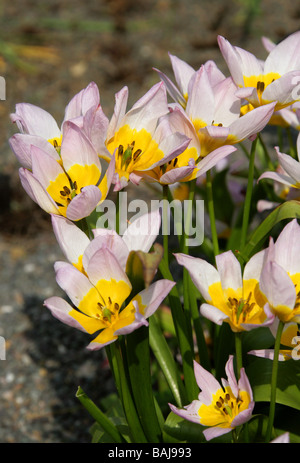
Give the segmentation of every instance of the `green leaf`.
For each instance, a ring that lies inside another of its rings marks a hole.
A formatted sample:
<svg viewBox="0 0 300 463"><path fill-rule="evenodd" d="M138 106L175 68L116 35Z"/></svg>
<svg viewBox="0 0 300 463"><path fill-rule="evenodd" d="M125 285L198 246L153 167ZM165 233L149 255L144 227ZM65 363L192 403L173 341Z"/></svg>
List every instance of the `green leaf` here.
<svg viewBox="0 0 300 463"><path fill-rule="evenodd" d="M113 442L121 443L124 442L124 438L114 424L95 404L84 392L80 386L77 391L76 396L81 403L96 421L106 433L109 435Z"/></svg>
<svg viewBox="0 0 300 463"><path fill-rule="evenodd" d="M149 333L148 327L141 327L127 336L126 352L128 361L128 368L133 396L133 398L141 424L148 442L161 442L161 430L156 411L153 394L151 377L150 364Z"/></svg>
<svg viewBox="0 0 300 463"><path fill-rule="evenodd" d="M265 220L258 226L249 238L246 245L241 249L242 256L246 255L249 259L255 252L257 252L263 243L269 236L274 226L285 219L289 219L300 218L300 202L292 200L294 201L288 201L284 203L279 206L269 214Z"/></svg>
<svg viewBox="0 0 300 463"><path fill-rule="evenodd" d="M179 442L183 443L185 442L194 443L198 443L205 442L205 439L203 435L203 431L205 428L199 424L193 423L182 418L172 412L171 411L167 418L163 428L164 432L164 442Z"/></svg>
<svg viewBox="0 0 300 463"><path fill-rule="evenodd" d="M276 393L276 402L298 410L300 410L300 361L289 360L287 361L279 362L278 369L278 375ZM268 359L257 358L250 363L246 370L253 392L255 402L270 402L270 397L272 369L272 361Z"/></svg>

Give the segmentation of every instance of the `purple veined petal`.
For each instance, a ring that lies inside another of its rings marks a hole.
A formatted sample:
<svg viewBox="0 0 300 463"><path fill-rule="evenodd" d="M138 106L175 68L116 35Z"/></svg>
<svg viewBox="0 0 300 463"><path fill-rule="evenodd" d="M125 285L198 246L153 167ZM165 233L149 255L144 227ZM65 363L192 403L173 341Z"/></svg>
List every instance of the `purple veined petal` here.
<svg viewBox="0 0 300 463"><path fill-rule="evenodd" d="M49 309L53 316L63 323L86 333L87 333L86 329L76 320L71 316L69 314L73 309L68 302L63 299L59 297L54 296L49 298L44 301L44 305Z"/></svg>
<svg viewBox="0 0 300 463"><path fill-rule="evenodd" d="M214 306L206 303L203 303L200 308L200 311L201 315L214 323L218 325L222 325L223 322L229 320L229 316Z"/></svg>
<svg viewBox="0 0 300 463"><path fill-rule="evenodd" d="M99 91L97 85L92 81L87 87L79 92L72 98L68 104L65 109L65 113L63 123L69 120L73 120L78 118L85 114L91 106L100 105L100 98Z"/></svg>
<svg viewBox="0 0 300 463"><path fill-rule="evenodd" d="M247 354L257 356L255 357L270 359L268 360L273 360L274 358L274 349L262 349L258 350L252 350L248 352L247 353ZM279 352L278 359L280 361L285 361L285 356Z"/></svg>
<svg viewBox="0 0 300 463"><path fill-rule="evenodd" d="M230 134L230 129L227 127L215 126L209 125L199 129L199 131L198 131L201 136L202 132L206 137L211 137L209 138L217 139L218 142L223 142L225 143L227 139Z"/></svg>
<svg viewBox="0 0 300 463"><path fill-rule="evenodd" d="M120 177L119 173L117 171L114 175L113 180L114 187L113 191L120 191L128 185L128 181L126 177L124 176Z"/></svg>
<svg viewBox="0 0 300 463"><path fill-rule="evenodd" d="M129 179L132 184L133 182L133 184L138 186L143 179L142 173L141 175L136 174L138 173L132 172L129 174Z"/></svg>
<svg viewBox="0 0 300 463"><path fill-rule="evenodd" d="M218 148L211 152L206 156L197 164L197 168L199 169L197 176L197 177L205 173L213 167L220 161L222 160L235 151L236 151L236 148L230 145L225 145Z"/></svg>
<svg viewBox="0 0 300 463"><path fill-rule="evenodd" d="M32 172L34 176L42 185L46 190L51 182L54 182L59 175L65 175L64 171L59 163L51 156L36 146L32 145L31 148ZM65 181L68 182L67 176Z"/></svg>
<svg viewBox="0 0 300 463"><path fill-rule="evenodd" d="M99 203L101 199L101 192L97 186L91 185L82 188L80 193L74 197L68 206L66 212L66 216L69 220L73 221L77 221L85 217L88 217L95 209Z"/></svg>
<svg viewBox="0 0 300 463"><path fill-rule="evenodd" d="M288 308L292 311L294 307L296 300L296 294L294 285L291 279L285 270L275 262L271 261L267 261L262 272L260 280L260 288L263 293L266 297L270 305L275 308L278 306L284 306Z"/></svg>
<svg viewBox="0 0 300 463"><path fill-rule="evenodd" d="M287 433L284 433L279 436L271 441L270 443L290 443L290 437L289 432L285 432Z"/></svg>
<svg viewBox="0 0 300 463"><path fill-rule="evenodd" d="M53 116L43 109L37 106L27 103L20 103L16 105L16 113L10 116L13 122L19 121L19 123L22 127L22 131L31 135L36 135L41 137L47 140L54 138L60 138L61 132Z"/></svg>
<svg viewBox="0 0 300 463"><path fill-rule="evenodd" d="M240 375L240 377L238 381L238 387L240 391L246 391L248 394L252 403L253 400L253 394L251 386L249 380L247 376L244 368L241 368Z"/></svg>
<svg viewBox="0 0 300 463"><path fill-rule="evenodd" d="M243 73L243 69L240 56L237 52L235 48L230 44L228 40L221 36L218 36L218 43L220 50L227 65L230 73L233 79L238 86L242 87L244 86Z"/></svg>
<svg viewBox="0 0 300 463"><path fill-rule="evenodd" d="M145 289L140 292L133 300L134 301L140 302L145 307L144 312L144 317L147 319L154 313L165 298L169 293L176 283L172 281L166 280L158 280Z"/></svg>
<svg viewBox="0 0 300 463"><path fill-rule="evenodd" d="M226 428L216 427L212 427L205 429L203 432L203 434L206 440L209 441L215 438L226 434L232 431L232 428L230 427Z"/></svg>
<svg viewBox="0 0 300 463"><path fill-rule="evenodd" d="M172 66L176 82L182 95L185 97L188 93L188 86L191 79L194 75L195 71L193 67L184 61L173 54L169 53L169 56Z"/></svg>
<svg viewBox="0 0 300 463"><path fill-rule="evenodd" d="M128 226L123 235L123 240L127 247L129 251L136 251L140 250L144 252L149 252L153 244L159 233L161 222L161 217L159 209L158 210L145 214L144 214L135 220Z"/></svg>
<svg viewBox="0 0 300 463"><path fill-rule="evenodd" d="M255 404L253 403L255 402L250 402L248 408L242 411L232 420L231 427L234 428L239 426L249 421L252 416L253 409Z"/></svg>
<svg viewBox="0 0 300 463"><path fill-rule="evenodd" d="M231 123L237 119L240 115L241 100L235 94L237 90L236 85L231 77L229 77L215 85L214 90L215 103L214 122L215 124L222 123L226 127L230 126Z"/></svg>
<svg viewBox="0 0 300 463"><path fill-rule="evenodd" d="M87 277L70 263L60 261L55 263L54 267L56 274L56 280L58 284L66 293L74 305L78 307L83 298L94 288L92 284Z"/></svg>
<svg viewBox="0 0 300 463"><path fill-rule="evenodd" d="M227 374L228 383L233 393L236 398L238 397L239 389L237 381L235 376L233 362L233 357L234 356L230 355L228 360L226 363L225 368L226 376Z"/></svg>
<svg viewBox="0 0 300 463"><path fill-rule="evenodd" d="M270 52L276 47L276 45L272 40L267 37L263 36L262 39L262 43L267 52L271 53Z"/></svg>
<svg viewBox="0 0 300 463"><path fill-rule="evenodd" d="M272 48L265 62L264 69L265 73L273 72L277 72L281 75L293 70L300 70L299 46L300 48L300 32L298 31L287 37L278 44Z"/></svg>
<svg viewBox="0 0 300 463"><path fill-rule="evenodd" d="M241 267L239 262L232 252L233 251L228 251L223 253L216 256L216 263L218 272L220 277L223 290L226 290L230 288L236 290L242 287L242 276Z"/></svg>
<svg viewBox="0 0 300 463"><path fill-rule="evenodd" d="M84 90L82 96L82 105L81 112L84 116L88 110L93 107L101 105L100 104L100 95L98 87L96 83L94 82L90 82L86 88Z"/></svg>
<svg viewBox="0 0 300 463"><path fill-rule="evenodd" d="M300 162L294 159L289 155L280 152L278 147L274 147L277 153L278 159L280 165L289 176L294 180L294 184L300 183Z"/></svg>
<svg viewBox="0 0 300 463"><path fill-rule="evenodd" d="M194 121L200 120L210 125L214 119L215 107L215 100L214 93L211 86L207 73L203 64L200 69L196 72L193 78L193 86L189 90L189 96L186 108L186 113L191 120Z"/></svg>
<svg viewBox="0 0 300 463"><path fill-rule="evenodd" d="M292 91L299 85L300 81L300 71L292 71L283 75L278 79L275 80L266 87L262 95L262 100L267 103L276 101L280 107L289 105L296 101L299 101L300 97L297 91Z"/></svg>
<svg viewBox="0 0 300 463"><path fill-rule="evenodd" d="M213 60L209 60L204 63L204 67L207 73L211 86L214 87L221 82L226 79L226 77Z"/></svg>
<svg viewBox="0 0 300 463"><path fill-rule="evenodd" d="M165 115L169 112L168 107L166 91L165 85L161 82L154 85L144 96L140 98L126 114L123 119L122 125L128 124L133 129L140 130L144 129L151 134L153 134L159 118Z"/></svg>
<svg viewBox="0 0 300 463"><path fill-rule="evenodd" d="M287 272L291 275L293 275L300 272L300 265L298 256L300 251L300 227L296 219L294 219L286 225L278 237L275 244L275 259L278 264Z"/></svg>
<svg viewBox="0 0 300 463"><path fill-rule="evenodd" d="M241 99L241 100L245 99L249 102L255 107L260 105L260 103L257 90L256 87L243 87L236 90L235 95L237 97Z"/></svg>
<svg viewBox="0 0 300 463"><path fill-rule="evenodd" d="M174 168L164 174L160 177L159 182L166 185L168 184L170 185L183 180L193 174L193 172L197 169L195 163L190 165L177 168Z"/></svg>
<svg viewBox="0 0 300 463"><path fill-rule="evenodd" d="M266 172L261 175L258 180L259 181L261 181L263 179L268 179L273 180L282 184L292 187L294 186L294 180L290 177L286 175L279 173L271 171L270 172Z"/></svg>
<svg viewBox="0 0 300 463"><path fill-rule="evenodd" d="M126 244L123 240L114 230L104 229L94 229L94 239L90 241L89 245L86 248L84 253L82 262L85 269L87 269L91 258L97 251L103 247L107 247L117 258L120 265L125 272L126 264L129 254L129 250Z"/></svg>
<svg viewBox="0 0 300 463"><path fill-rule="evenodd" d="M241 141L249 137L262 131L269 121L273 114L276 102L274 102L269 104L258 107L247 113L239 118L230 125L230 133L235 137L237 141Z"/></svg>
<svg viewBox="0 0 300 463"><path fill-rule="evenodd" d="M103 280L107 281L114 280L117 282L122 281L126 283L131 290L131 284L125 272L118 261L118 258L111 251L111 250L103 246L95 252L93 254L90 258L86 269L85 269L90 281L96 286L99 281Z"/></svg>
<svg viewBox="0 0 300 463"><path fill-rule="evenodd" d="M79 261L78 260L83 254L85 250L89 245L90 241L86 234L71 221L64 217L52 214L51 218L54 234L63 253L70 263L75 264Z"/></svg>
<svg viewBox="0 0 300 463"><path fill-rule="evenodd" d="M118 130L121 126L123 119L125 115L127 106L128 98L128 86L124 86L119 92L115 94L115 101L114 112L109 124L107 132L107 141L109 141Z"/></svg>
<svg viewBox="0 0 300 463"><path fill-rule="evenodd" d="M23 187L32 200L38 204L42 209L48 213L60 214L56 204L50 196L46 191L38 179L35 178L31 172L24 168L20 168L19 171L20 180Z"/></svg>
<svg viewBox="0 0 300 463"><path fill-rule="evenodd" d="M93 106L86 112L83 118L83 129L88 138L92 143L98 155L107 160L110 160L111 156L105 145L105 140L106 140L109 121L107 117L102 110L101 106Z"/></svg>
<svg viewBox="0 0 300 463"><path fill-rule="evenodd" d="M263 250L258 252L250 258L248 262L246 263L243 274L243 281L247 280L252 279L259 281L259 280L263 266L265 259L265 254L266 254L265 250Z"/></svg>
<svg viewBox="0 0 300 463"><path fill-rule="evenodd" d="M65 121L72 120L82 115L82 97L84 90L85 89L80 90L76 95L74 95L67 105L65 109L65 113L62 125L63 125Z"/></svg>
<svg viewBox="0 0 300 463"><path fill-rule="evenodd" d="M184 111L179 106L174 106L170 111L170 112L166 117L170 126L172 131L184 134L188 138L190 139L189 147L196 147L200 155L200 147L198 135L192 122Z"/></svg>
<svg viewBox="0 0 300 463"><path fill-rule="evenodd" d="M198 398L206 405L210 405L212 401L212 396L218 392L221 388L220 384L212 374L206 370L199 364L195 361L193 362L194 368L195 378L198 386L201 390Z"/></svg>
<svg viewBox="0 0 300 463"><path fill-rule="evenodd" d="M57 152L53 146L49 142L43 138L39 136L26 134L16 134L9 138L9 143L11 148L22 166L31 170L32 169L31 152L31 145L36 146L48 154L56 160L59 160L59 156Z"/></svg>
<svg viewBox="0 0 300 463"><path fill-rule="evenodd" d="M65 170L68 171L75 164L79 164L84 166L94 164L98 167L101 173L101 168L99 159L96 150L80 128L75 124L67 120L64 125L64 134L61 147L61 156Z"/></svg>
<svg viewBox="0 0 300 463"><path fill-rule="evenodd" d="M172 412L178 416L196 424L200 424L200 418L198 412L199 409L202 404L199 400L194 400L190 404L186 406L182 409L180 409L170 403L168 404Z"/></svg>
<svg viewBox="0 0 300 463"><path fill-rule="evenodd" d="M202 259L194 257L180 253L174 254L174 255L179 265L183 265L188 271L190 275L193 282L202 295L206 301L210 301L211 299L209 292L209 287L213 284L220 281L220 277L218 272L214 266Z"/></svg>
<svg viewBox="0 0 300 463"><path fill-rule="evenodd" d="M185 107L186 103L185 98L174 84L169 77L159 70L155 68L152 69L157 72L161 80L164 84L166 87L168 93L174 101Z"/></svg>

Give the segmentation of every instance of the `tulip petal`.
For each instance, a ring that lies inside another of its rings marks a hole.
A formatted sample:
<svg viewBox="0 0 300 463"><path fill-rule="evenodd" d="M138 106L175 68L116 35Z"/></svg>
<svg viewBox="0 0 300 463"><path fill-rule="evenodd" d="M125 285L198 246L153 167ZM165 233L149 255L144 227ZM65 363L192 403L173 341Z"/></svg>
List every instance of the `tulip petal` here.
<svg viewBox="0 0 300 463"><path fill-rule="evenodd" d="M95 209L99 203L101 199L101 193L98 187L92 185L88 185L90 186L83 187L80 193L74 197L68 206L67 209L66 215L69 220L76 221L89 216Z"/></svg>
<svg viewBox="0 0 300 463"><path fill-rule="evenodd" d="M195 258L191 256L179 253L174 255L176 259L179 264L184 266L188 271L190 275L193 282L202 295L206 301L210 301L211 297L209 293L209 288L213 283L220 282L220 277L218 272L215 267L210 264L204 260L199 258Z"/></svg>
<svg viewBox="0 0 300 463"><path fill-rule="evenodd" d="M159 233L161 222L161 218L159 209L155 211L148 214L144 214L135 220L128 226L123 235L123 240L127 247L129 251L136 251L140 250L144 252L149 252L153 244Z"/></svg>
<svg viewBox="0 0 300 463"><path fill-rule="evenodd" d="M62 216L52 215L51 217L53 229L55 235L59 245L63 253L71 264L78 264L79 260L88 246L90 241L86 234L71 221Z"/></svg>

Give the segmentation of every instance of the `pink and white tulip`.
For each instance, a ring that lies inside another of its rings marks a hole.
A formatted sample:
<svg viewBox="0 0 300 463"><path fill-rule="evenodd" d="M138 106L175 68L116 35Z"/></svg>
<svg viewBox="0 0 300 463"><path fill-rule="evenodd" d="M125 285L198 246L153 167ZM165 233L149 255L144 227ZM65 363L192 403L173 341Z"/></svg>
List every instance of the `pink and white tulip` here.
<svg viewBox="0 0 300 463"><path fill-rule="evenodd" d="M233 356L230 356L226 364L225 369L227 376L227 380L222 379L221 384L217 381L213 375L207 371L198 363L194 362L194 369L196 381L201 391L197 399L190 404L181 409L169 404L172 411L177 415L187 420L201 425L206 427L203 433L207 441L230 432L237 427L249 421L252 415L254 405L252 390L248 379L242 367L240 374L240 378L237 382L234 372L233 361Z"/></svg>
<svg viewBox="0 0 300 463"><path fill-rule="evenodd" d="M98 333L94 339L86 347L91 350L97 350L117 340L120 335L126 335L143 326L148 326L147 320L157 309L172 288L175 283L168 280L161 280L157 281L133 297L126 306L125 302L132 292L132 286L125 272L119 263L117 257L105 246L103 246L83 261L83 271L78 270L71 263L61 262L55 262L56 279L58 284L67 294L73 305L71 305L62 298L58 297L47 298L44 303L54 316L64 323L89 334Z"/></svg>

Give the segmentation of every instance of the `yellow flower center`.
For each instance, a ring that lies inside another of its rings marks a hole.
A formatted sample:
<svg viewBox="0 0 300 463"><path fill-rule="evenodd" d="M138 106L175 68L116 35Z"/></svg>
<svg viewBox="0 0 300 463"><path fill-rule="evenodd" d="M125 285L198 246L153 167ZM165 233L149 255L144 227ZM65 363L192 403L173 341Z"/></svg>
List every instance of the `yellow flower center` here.
<svg viewBox="0 0 300 463"><path fill-rule="evenodd" d="M200 423L205 426L216 426L224 428L230 427L233 420L238 414L249 407L250 397L246 391L239 391L238 397L235 397L230 387L228 385L224 390L221 388L213 395L211 405L202 404L199 409L198 413L200 417Z"/></svg>
<svg viewBox="0 0 300 463"><path fill-rule="evenodd" d="M127 125L122 126L106 144L108 151L112 154L116 151L116 172L128 179L131 172L136 171L143 171L148 169L155 163L163 158L164 154L158 147L158 143L152 138L151 134L144 129L137 131L136 129L132 129Z"/></svg>
<svg viewBox="0 0 300 463"><path fill-rule="evenodd" d="M58 152L59 154L62 142L62 135L59 137L55 137L51 139L48 139L48 142L54 146L54 147Z"/></svg>
<svg viewBox="0 0 300 463"><path fill-rule="evenodd" d="M220 282L212 284L209 288L209 293L211 297L211 300L207 302L216 307L228 316L228 322L234 332L244 331L244 328L240 325L244 323L256 324L260 324L264 322L266 318L266 315L263 309L264 306L267 301L260 291L258 283L255 279L243 281L243 288L239 288L236 290L229 288L227 290L223 290Z"/></svg>

